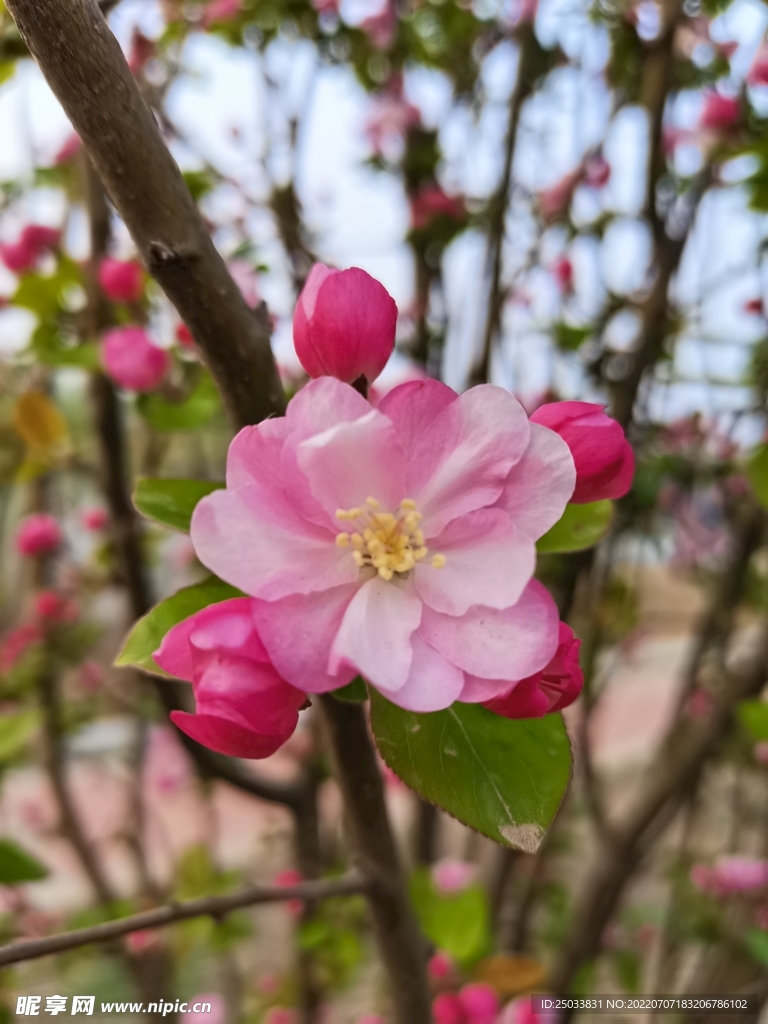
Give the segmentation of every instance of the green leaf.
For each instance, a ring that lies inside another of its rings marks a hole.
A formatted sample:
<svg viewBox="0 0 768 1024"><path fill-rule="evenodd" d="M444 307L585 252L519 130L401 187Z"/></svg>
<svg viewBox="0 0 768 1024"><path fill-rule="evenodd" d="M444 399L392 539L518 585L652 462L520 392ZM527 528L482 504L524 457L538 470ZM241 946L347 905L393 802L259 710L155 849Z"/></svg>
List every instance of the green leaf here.
<svg viewBox="0 0 768 1024"><path fill-rule="evenodd" d="M473 884L454 894L442 894L435 888L429 869L419 868L412 875L410 881L410 895L421 927L427 937L439 948L446 951L461 965L470 965L486 954L491 946L488 903L486 893L480 885Z"/></svg>
<svg viewBox="0 0 768 1024"><path fill-rule="evenodd" d="M211 376L205 372L187 398L178 403L170 402L157 393L142 394L137 400L137 407L140 413L154 429L160 432L197 430L208 422L221 407L219 395Z"/></svg>
<svg viewBox="0 0 768 1024"><path fill-rule="evenodd" d="M7 839L0 839L0 884L7 885L36 881L46 877L48 873L47 869L34 858L15 843Z"/></svg>
<svg viewBox="0 0 768 1024"><path fill-rule="evenodd" d="M745 939L745 943L749 951L758 962L764 965L768 965L768 932L756 928L752 928L746 934Z"/></svg>
<svg viewBox="0 0 768 1024"><path fill-rule="evenodd" d="M537 542L537 550L542 553L562 553L582 550L593 546L598 543L608 530L613 514L613 503L608 499L584 504L567 504L563 517Z"/></svg>
<svg viewBox="0 0 768 1024"><path fill-rule="evenodd" d="M146 615L137 621L130 632L115 662L120 667L133 666L155 674L166 675L153 660L152 655L159 647L164 637L173 626L209 605L244 595L239 591L215 577L211 577L201 583L182 589L156 606Z"/></svg>
<svg viewBox="0 0 768 1024"><path fill-rule="evenodd" d="M358 676L347 685L332 692L332 696L343 702L358 702L360 703L368 701L368 693L366 684L362 677Z"/></svg>
<svg viewBox="0 0 768 1024"><path fill-rule="evenodd" d="M182 532L189 532L192 515L197 504L202 498L225 485L220 482L174 479L140 478L134 491L133 500L138 511L148 518Z"/></svg>
<svg viewBox="0 0 768 1024"><path fill-rule="evenodd" d="M38 729L40 720L39 713L35 708L15 714L0 716L0 764L11 761L23 752L32 736Z"/></svg>
<svg viewBox="0 0 768 1024"><path fill-rule="evenodd" d="M426 714L410 712L397 707L371 688L371 723L377 746L386 764L409 787L468 826L502 844L532 853L537 849L564 796L570 775L570 745L560 713L539 719L513 720L494 714L478 704L456 703L447 710Z"/></svg>
<svg viewBox="0 0 768 1024"><path fill-rule="evenodd" d="M742 724L756 742L768 742L768 703L758 700L748 700L740 702L737 708L737 715Z"/></svg>
<svg viewBox="0 0 768 1024"><path fill-rule="evenodd" d="M755 496L762 507L768 508L768 445L760 445L747 462L746 469L746 474L752 486Z"/></svg>
<svg viewBox="0 0 768 1024"><path fill-rule="evenodd" d="M590 326L586 327L578 327L569 325L563 322L559 322L554 325L553 335L556 345L562 351L577 351L583 343L594 334L594 328Z"/></svg>

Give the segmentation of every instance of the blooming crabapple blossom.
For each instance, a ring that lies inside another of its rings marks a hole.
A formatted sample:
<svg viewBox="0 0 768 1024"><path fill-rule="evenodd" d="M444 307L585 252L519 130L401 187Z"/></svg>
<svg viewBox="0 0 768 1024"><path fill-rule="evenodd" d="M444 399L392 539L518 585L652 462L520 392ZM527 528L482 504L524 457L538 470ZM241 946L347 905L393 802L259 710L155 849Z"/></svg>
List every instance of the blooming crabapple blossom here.
<svg viewBox="0 0 768 1024"><path fill-rule="evenodd" d="M508 694L484 704L487 708L497 714L514 719L542 717L547 714L561 710L571 704L580 695L584 679L578 658L581 641L575 638L572 630L566 624L561 622L559 632L559 645L554 657L543 670L517 683Z"/></svg>
<svg viewBox="0 0 768 1024"><path fill-rule="evenodd" d="M397 305L383 286L359 267L338 271L316 263L310 273L297 303L293 323L293 336L297 355L305 371L313 378L328 376L350 383L363 376L369 384L380 375L393 351L397 318Z"/></svg>
<svg viewBox="0 0 768 1024"><path fill-rule="evenodd" d="M182 711L171 712L171 719L178 728L202 744L221 753L243 758L265 758L275 752L297 727L299 709L305 702L305 695L282 679L272 665L256 630L251 613L251 602L246 598L235 598L209 606L173 627L154 656L158 665L172 675L192 682L197 709L195 715Z"/></svg>
<svg viewBox="0 0 768 1024"><path fill-rule="evenodd" d="M456 893L464 890L471 884L476 875L476 866L470 863L445 858L435 863L431 869L431 876L435 888L444 895Z"/></svg>
<svg viewBox="0 0 768 1024"><path fill-rule="evenodd" d="M460 395L435 380L413 381L391 390L375 409L353 388L327 376L310 382L289 402L286 416L243 429L229 446L226 487L202 499L193 513L191 535L199 559L218 576L256 599L251 608L258 633L277 672L289 683L313 694L343 687L359 674L396 704L413 711L436 711L455 702L485 702L508 692L514 683L546 667L558 648L559 619L552 596L534 577L536 540L560 519L577 482L573 459L566 443L552 429L530 422L518 400L502 388L483 384Z"/></svg>
<svg viewBox="0 0 768 1024"><path fill-rule="evenodd" d="M105 257L100 264L98 272L99 285L108 299L113 302L137 302L143 294L143 268L136 260L122 261L109 257Z"/></svg>
<svg viewBox="0 0 768 1024"><path fill-rule="evenodd" d="M16 546L21 554L30 557L51 553L58 549L63 540L63 533L57 520L48 513L33 513L24 519L16 535Z"/></svg>
<svg viewBox="0 0 768 1024"><path fill-rule="evenodd" d="M531 422L546 426L561 436L569 447L576 467L577 481L571 500L576 503L586 503L604 499L614 499L624 496L631 486L634 470L634 454L619 424L605 414L601 406L584 402L559 402L541 406L531 415Z"/></svg>
<svg viewBox="0 0 768 1024"><path fill-rule="evenodd" d="M145 331L139 327L119 327L106 332L103 339L101 354L105 372L120 386L130 391L143 392L150 391L158 386L168 371L170 364L169 356L164 350L154 345Z"/></svg>

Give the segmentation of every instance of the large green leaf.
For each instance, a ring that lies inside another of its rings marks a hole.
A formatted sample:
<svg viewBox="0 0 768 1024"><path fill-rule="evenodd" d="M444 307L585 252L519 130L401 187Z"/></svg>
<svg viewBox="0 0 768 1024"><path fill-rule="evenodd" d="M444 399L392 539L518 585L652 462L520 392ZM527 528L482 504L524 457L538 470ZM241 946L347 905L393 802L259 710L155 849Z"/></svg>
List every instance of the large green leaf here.
<svg viewBox="0 0 768 1024"><path fill-rule="evenodd" d="M189 532L192 513L200 500L213 491L225 487L223 483L218 482L176 479L141 478L134 489L133 500L136 507L143 515L162 524L184 532Z"/></svg>
<svg viewBox="0 0 768 1024"><path fill-rule="evenodd" d="M447 952L462 965L474 963L489 950L491 944L490 935L488 903L485 891L479 884L471 884L457 893L443 894L435 888L429 869L419 868L412 875L410 881L410 895L423 932L439 948Z"/></svg>
<svg viewBox="0 0 768 1024"><path fill-rule="evenodd" d="M371 688L371 723L377 746L388 767L408 786L467 825L502 844L532 853L537 849L562 800L569 780L571 767L570 746L560 713L539 719L511 720L495 714L477 704L456 703L447 710L426 714L406 711L391 703Z"/></svg>
<svg viewBox="0 0 768 1024"><path fill-rule="evenodd" d="M155 674L166 675L153 660L152 655L160 646L163 639L173 626L209 605L243 595L239 591L215 577L211 577L201 583L182 589L156 606L146 615L137 621L130 632L114 664L122 667L133 666Z"/></svg>
<svg viewBox="0 0 768 1024"><path fill-rule="evenodd" d="M582 550L594 546L606 533L610 524L613 512L613 503L608 499L584 504L568 504L560 520L537 542L537 551L544 553L562 553Z"/></svg>
<svg viewBox="0 0 768 1024"><path fill-rule="evenodd" d="M0 839L0 884L8 885L39 880L47 876L48 872L46 868L30 855L13 842L7 839Z"/></svg>
<svg viewBox="0 0 768 1024"><path fill-rule="evenodd" d="M177 403L169 401L157 393L142 394L137 401L138 410L154 429L161 432L196 430L205 425L221 407L221 402L215 385L210 375L205 372L187 398Z"/></svg>
<svg viewBox="0 0 768 1024"><path fill-rule="evenodd" d="M747 462L746 469L747 476L751 484L758 501L764 508L768 508L768 445L763 444L758 447Z"/></svg>
<svg viewBox="0 0 768 1024"><path fill-rule="evenodd" d="M737 716L754 740L761 742L768 742L768 703L760 700L749 700L740 702L737 708Z"/></svg>
<svg viewBox="0 0 768 1024"><path fill-rule="evenodd" d="M11 761L24 751L28 742L39 726L40 718L39 713L35 708L15 714L0 716L0 764Z"/></svg>

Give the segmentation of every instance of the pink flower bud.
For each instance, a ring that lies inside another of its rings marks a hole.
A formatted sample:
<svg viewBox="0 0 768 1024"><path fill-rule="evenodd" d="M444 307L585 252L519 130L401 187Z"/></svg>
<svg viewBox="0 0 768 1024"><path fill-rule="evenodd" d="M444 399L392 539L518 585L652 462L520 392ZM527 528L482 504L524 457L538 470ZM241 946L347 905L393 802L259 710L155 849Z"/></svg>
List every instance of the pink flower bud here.
<svg viewBox="0 0 768 1024"><path fill-rule="evenodd" d="M742 306L744 312L751 315L763 315L764 311L764 306L762 298L758 297L755 297L744 302L743 307Z"/></svg>
<svg viewBox="0 0 768 1024"><path fill-rule="evenodd" d="M98 532L104 529L108 523L109 517L105 509L96 506L83 510L81 517L82 524L85 529L91 532Z"/></svg>
<svg viewBox="0 0 768 1024"><path fill-rule="evenodd" d="M38 594L35 603L35 610L38 617L50 623L65 623L75 621L79 616L80 610L76 601L66 598L52 590L46 590Z"/></svg>
<svg viewBox="0 0 768 1024"><path fill-rule="evenodd" d="M623 497L630 488L634 472L634 454L619 424L604 413L602 407L592 403L565 401L542 406L530 417L531 421L547 427L560 435L569 447L577 472L576 486L570 501L577 503L587 503L603 499Z"/></svg>
<svg viewBox="0 0 768 1024"><path fill-rule="evenodd" d="M6 268L17 274L23 274L33 269L39 257L39 252L20 242L9 244L0 243L0 259Z"/></svg>
<svg viewBox="0 0 768 1024"><path fill-rule="evenodd" d="M177 727L203 745L221 753L243 758L264 758L273 754L294 731L298 722L298 710L305 704L306 694L284 681L274 668L254 626L250 598L237 598L211 605L173 627L154 656L156 662L173 676L192 681L197 710L195 714L179 711L172 712L171 719Z"/></svg>
<svg viewBox="0 0 768 1024"><path fill-rule="evenodd" d="M44 251L59 247L61 236L60 230L41 225L32 224L26 226L22 231L17 242L10 244L0 244L0 259L8 269L19 275L33 270Z"/></svg>
<svg viewBox="0 0 768 1024"><path fill-rule="evenodd" d="M8 632L0 644L0 672L8 673L31 646L42 642L44 638L42 631L38 625L29 624L20 626Z"/></svg>
<svg viewBox="0 0 768 1024"><path fill-rule="evenodd" d="M299 360L310 377L331 376L350 384L362 376L370 383L379 376L393 351L397 316L397 305L382 285L360 268L337 271L317 263L310 273L297 303L293 323L294 343Z"/></svg>
<svg viewBox="0 0 768 1024"><path fill-rule="evenodd" d="M146 65L155 55L155 45L154 41L145 36L138 27L134 27L128 57L128 66L134 76L140 75L143 72Z"/></svg>
<svg viewBox="0 0 768 1024"><path fill-rule="evenodd" d="M123 327L112 329L105 334L102 345L102 360L105 371L116 383L127 390L142 392L150 391L157 387L167 373L170 363L167 353L152 343L144 330L139 327Z"/></svg>
<svg viewBox="0 0 768 1024"><path fill-rule="evenodd" d="M188 327L182 322L177 325L175 332L175 336L178 343L184 347L189 348L194 348L194 338Z"/></svg>
<svg viewBox="0 0 768 1024"><path fill-rule="evenodd" d="M59 229L37 224L29 224L22 231L19 239L20 243L34 250L39 254L46 250L55 249L60 245L61 237L61 232Z"/></svg>
<svg viewBox="0 0 768 1024"><path fill-rule="evenodd" d="M466 1014L458 996L450 993L444 993L437 996L432 1003L432 1014L434 1024L468 1024Z"/></svg>
<svg viewBox="0 0 768 1024"><path fill-rule="evenodd" d="M561 622L559 628L559 645L553 658L543 670L515 684L508 694L483 704L486 708L504 717L516 719L541 717L569 706L580 694L584 679L578 660L581 641L575 638L570 627Z"/></svg>
<svg viewBox="0 0 768 1024"><path fill-rule="evenodd" d="M560 291L564 295L572 294L574 287L574 269L571 261L567 256L562 256L556 260L551 269Z"/></svg>
<svg viewBox="0 0 768 1024"><path fill-rule="evenodd" d="M157 932L147 929L143 929L138 931L129 933L125 939L125 943L129 952L133 954L139 954L143 953L154 945L157 945L160 940Z"/></svg>
<svg viewBox="0 0 768 1024"><path fill-rule="evenodd" d="M446 953L442 951L438 951L428 960L428 973L430 978L436 981L440 981L449 977L453 974L455 969L454 964L450 956Z"/></svg>
<svg viewBox="0 0 768 1024"><path fill-rule="evenodd" d="M444 217L454 220L462 220L468 215L462 198L448 196L438 184L426 182L411 200L411 227L415 230L421 230L428 227L436 217Z"/></svg>
<svg viewBox="0 0 768 1024"><path fill-rule="evenodd" d="M726 856L718 859L712 867L700 864L693 865L689 876L693 885L702 892L717 896L724 896L735 893L753 891L768 886L768 861L749 857L737 856Z"/></svg>
<svg viewBox="0 0 768 1024"><path fill-rule="evenodd" d="M136 261L121 261L106 256L101 262L98 273L98 278L101 289L110 301L131 303L139 301L143 293L143 267Z"/></svg>
<svg viewBox="0 0 768 1024"><path fill-rule="evenodd" d="M242 0L210 0L203 13L202 21L203 27L207 28L216 23L231 21L238 16L242 9Z"/></svg>
<svg viewBox="0 0 768 1024"><path fill-rule="evenodd" d="M471 1024L493 1024L499 1008L499 1001L495 990L489 985L482 983L472 983L463 987L459 994L459 1000Z"/></svg>
<svg viewBox="0 0 768 1024"><path fill-rule="evenodd" d="M51 515L44 513L35 513L25 518L16 534L16 545L19 552L23 555L32 557L53 552L60 546L63 540L63 533L57 520Z"/></svg>
<svg viewBox="0 0 768 1024"><path fill-rule="evenodd" d="M470 863L446 858L435 863L431 869L431 875L434 886L441 894L450 894L457 893L467 888L475 878L476 872L476 866Z"/></svg>
<svg viewBox="0 0 768 1024"><path fill-rule="evenodd" d="M742 115L741 106L738 99L725 96L717 92L711 92L707 97L697 125L700 129L718 132L726 132L732 130L740 123Z"/></svg>

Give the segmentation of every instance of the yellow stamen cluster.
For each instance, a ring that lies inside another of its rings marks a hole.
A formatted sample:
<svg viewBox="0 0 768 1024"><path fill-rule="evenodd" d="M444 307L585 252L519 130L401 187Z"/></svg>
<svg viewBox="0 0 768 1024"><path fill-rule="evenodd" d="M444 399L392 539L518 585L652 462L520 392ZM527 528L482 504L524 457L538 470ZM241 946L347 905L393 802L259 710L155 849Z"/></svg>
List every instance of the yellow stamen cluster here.
<svg viewBox="0 0 768 1024"><path fill-rule="evenodd" d="M339 533L336 538L337 545L344 548L351 546L353 558L359 567L371 567L377 570L379 577L388 581L396 574L406 574L429 553L420 525L422 517L412 499L403 499L395 513L380 510L380 503L374 498L368 497L365 508L355 508L336 511L336 518L354 525L354 531ZM446 564L445 555L435 554L432 559L432 566L439 569Z"/></svg>

